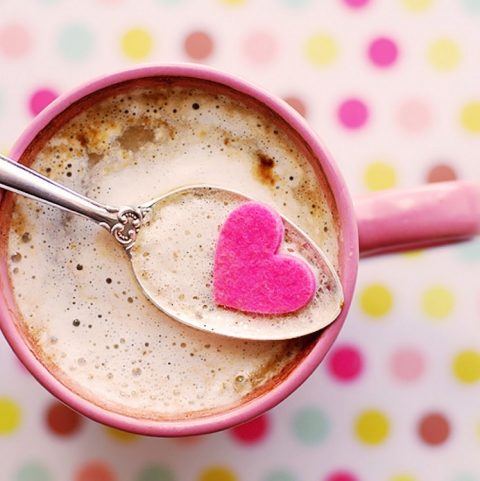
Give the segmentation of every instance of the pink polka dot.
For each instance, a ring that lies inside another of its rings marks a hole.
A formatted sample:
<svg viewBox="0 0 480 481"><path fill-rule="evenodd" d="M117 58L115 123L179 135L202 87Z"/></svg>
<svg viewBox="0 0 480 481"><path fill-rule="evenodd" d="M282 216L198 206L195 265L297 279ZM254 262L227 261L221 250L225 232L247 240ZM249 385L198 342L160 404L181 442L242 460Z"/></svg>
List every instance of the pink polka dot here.
<svg viewBox="0 0 480 481"><path fill-rule="evenodd" d="M307 115L307 108L304 102L301 98L294 96L287 96L289 97L285 97L282 99L286 102L293 108L301 115L304 117L308 116Z"/></svg>
<svg viewBox="0 0 480 481"><path fill-rule="evenodd" d="M351 8L361 8L366 6L369 2L369 0L343 0L344 4Z"/></svg>
<svg viewBox="0 0 480 481"><path fill-rule="evenodd" d="M242 425L236 427L230 430L231 434L235 440L243 444L255 444L264 440L266 437L270 428L270 423L268 415L263 415L251 421Z"/></svg>
<svg viewBox="0 0 480 481"><path fill-rule="evenodd" d="M409 99L402 104L398 110L397 119L401 128L410 133L418 133L427 130L431 125L433 116L428 105L421 100L417 99Z"/></svg>
<svg viewBox="0 0 480 481"><path fill-rule="evenodd" d="M408 347L402 347L395 351L392 356L390 362L390 367L393 375L398 381L409 382L417 380L423 374L425 367L425 361L421 352L414 348Z"/></svg>
<svg viewBox="0 0 480 481"><path fill-rule="evenodd" d="M85 420L82 416L56 400L52 400L49 405L45 413L45 420L48 430L52 433L59 436L68 437L78 434L82 427Z"/></svg>
<svg viewBox="0 0 480 481"><path fill-rule="evenodd" d="M275 38L270 34L263 32L257 32L252 34L246 39L244 49L247 56L252 62L260 64L272 61L277 52L278 48Z"/></svg>
<svg viewBox="0 0 480 481"><path fill-rule="evenodd" d="M363 359L359 349L352 345L347 345L338 347L333 350L328 359L327 368L332 377L342 382L348 382L353 380L359 376L363 369Z"/></svg>
<svg viewBox="0 0 480 481"><path fill-rule="evenodd" d="M32 42L30 33L23 25L11 23L5 26L0 29L0 52L12 59L21 57L26 54L30 50Z"/></svg>
<svg viewBox="0 0 480 481"><path fill-rule="evenodd" d="M396 44L392 39L385 37L380 37L373 40L370 44L368 50L368 55L371 61L375 66L380 67L388 67L394 64L397 59L398 55L398 48Z"/></svg>
<svg viewBox="0 0 480 481"><path fill-rule="evenodd" d="M328 474L324 481L359 481L359 480L355 475L350 472L341 470Z"/></svg>
<svg viewBox="0 0 480 481"><path fill-rule="evenodd" d="M367 121L369 116L369 112L365 103L359 99L351 98L342 102L339 107L337 113L339 121L345 128L352 129L357 129L363 127Z"/></svg>
<svg viewBox="0 0 480 481"><path fill-rule="evenodd" d="M109 466L106 465L101 462L94 461L87 464L82 465L75 475L75 481L116 481L117 477Z"/></svg>
<svg viewBox="0 0 480 481"><path fill-rule="evenodd" d="M426 444L432 446L437 446L443 444L448 440L452 430L451 424L448 418L444 414L437 412L432 412L423 416L419 421L417 427L417 432L421 440Z"/></svg>
<svg viewBox="0 0 480 481"><path fill-rule="evenodd" d="M438 163L433 166L429 171L427 175L427 182L431 183L436 182L441 182L455 180L459 177L458 176L454 168L447 164L443 163Z"/></svg>
<svg viewBox="0 0 480 481"><path fill-rule="evenodd" d="M203 60L207 58L211 55L214 48L214 42L212 38L208 33L201 31L196 31L190 33L186 38L184 42L184 49L188 56L195 60Z"/></svg>
<svg viewBox="0 0 480 481"><path fill-rule="evenodd" d="M54 90L47 88L40 88L32 93L29 99L29 107L30 113L34 116L39 113L53 101L57 98L58 94Z"/></svg>

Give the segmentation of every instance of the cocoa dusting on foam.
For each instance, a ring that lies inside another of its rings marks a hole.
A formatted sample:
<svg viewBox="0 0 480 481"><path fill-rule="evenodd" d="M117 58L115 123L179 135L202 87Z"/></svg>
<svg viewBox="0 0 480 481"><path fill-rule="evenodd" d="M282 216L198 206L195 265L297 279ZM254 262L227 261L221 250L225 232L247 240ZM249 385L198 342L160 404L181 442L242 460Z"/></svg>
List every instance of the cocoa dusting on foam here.
<svg viewBox="0 0 480 481"><path fill-rule="evenodd" d="M312 339L283 342L253 342L230 339L196 331L166 317L147 301L135 282L126 254L107 233L92 222L19 197L6 195L2 203L2 212L13 211L8 236L9 270L21 324L36 354L64 383L89 400L131 416L161 419L201 416L207 412L220 411L262 394L270 385L287 376ZM72 106L36 139L22 160L44 174L86 195L112 205L138 204L185 185L207 183L234 189L274 206L285 216L295 221L324 249L333 264L337 266L338 244L335 214L324 183L309 161L310 155L284 124L265 109L223 87L186 79L150 79L112 87ZM269 175L257 175L259 153L276 162Z"/></svg>
<svg viewBox="0 0 480 481"><path fill-rule="evenodd" d="M254 165L254 172L257 178L263 183L267 185L274 186L276 182L277 178L274 171L275 160L261 152L256 152L257 161Z"/></svg>

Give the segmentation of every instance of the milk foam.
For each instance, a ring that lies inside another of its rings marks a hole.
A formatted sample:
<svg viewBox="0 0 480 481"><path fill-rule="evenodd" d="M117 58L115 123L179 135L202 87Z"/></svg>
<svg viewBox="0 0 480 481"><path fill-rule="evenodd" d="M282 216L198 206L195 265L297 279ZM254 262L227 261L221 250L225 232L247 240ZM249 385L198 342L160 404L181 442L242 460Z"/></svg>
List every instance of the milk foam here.
<svg viewBox="0 0 480 481"><path fill-rule="evenodd" d="M298 257L309 264L315 275L317 287L314 297L303 309L284 315L256 315L216 305L213 298L213 266L219 231L231 212L246 201L245 196L213 187L207 188L196 187L170 194L153 205L131 251L132 263L137 278L153 301L168 314L183 320L189 324L214 332L240 338L273 340L305 335L325 327L337 317L343 303L342 291L334 271L321 253L310 240L285 220L285 238L279 253Z"/></svg>
<svg viewBox="0 0 480 481"><path fill-rule="evenodd" d="M22 329L27 333L35 353L65 384L85 398L119 412L138 417L176 419L180 416L195 416L210 410L220 410L251 396L287 369L310 341L306 339L283 342L253 342L226 338L198 331L182 325L163 314L146 299L133 277L128 256L109 234L90 221L16 196L8 240L9 268ZM202 183L222 185L273 205L282 214L298 223L323 249L333 264L337 266L338 236L333 208L324 185L309 161L309 155L272 114L225 92L221 96L200 82L195 85L178 79L175 83L156 81L151 85L103 93L103 98L81 107L50 139L40 137L32 168L86 195L112 205L137 205L181 186Z"/></svg>

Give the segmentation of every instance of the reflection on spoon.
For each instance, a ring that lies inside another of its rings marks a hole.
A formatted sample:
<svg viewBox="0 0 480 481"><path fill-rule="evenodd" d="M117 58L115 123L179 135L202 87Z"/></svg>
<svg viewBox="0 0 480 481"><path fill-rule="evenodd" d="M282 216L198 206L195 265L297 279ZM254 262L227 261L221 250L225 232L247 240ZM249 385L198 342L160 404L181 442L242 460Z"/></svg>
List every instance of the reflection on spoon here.
<svg viewBox="0 0 480 481"><path fill-rule="evenodd" d="M251 199L239 193L218 187L202 186L190 186L169 193L139 206L114 207L101 204L69 189L12 160L0 155L0 186L6 189L93 220L107 229L129 254L135 276L147 297L160 309L173 318L192 327L232 337L262 340L287 339L301 336L321 329L337 318L343 304L342 288L336 272L324 254L307 235L287 219L283 218L285 233L283 250L287 253L304 259L314 271L317 279L317 290L311 302L299 311L281 315L265 315L251 314L218 306L212 300L212 274L215 245L220 227L233 209Z"/></svg>

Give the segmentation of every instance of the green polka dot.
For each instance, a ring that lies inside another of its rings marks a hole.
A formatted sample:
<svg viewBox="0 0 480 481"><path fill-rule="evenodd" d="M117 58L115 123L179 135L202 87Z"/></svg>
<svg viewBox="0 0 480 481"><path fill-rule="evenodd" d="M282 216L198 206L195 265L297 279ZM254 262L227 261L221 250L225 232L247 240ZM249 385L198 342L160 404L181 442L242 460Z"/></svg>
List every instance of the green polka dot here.
<svg viewBox="0 0 480 481"><path fill-rule="evenodd" d="M175 477L172 471L167 468L160 466L150 466L142 470L138 478L137 477L138 481L175 481Z"/></svg>
<svg viewBox="0 0 480 481"><path fill-rule="evenodd" d="M58 37L58 47L60 52L66 59L73 60L83 60L91 53L93 46L93 36L90 30L85 26L81 24L73 24L65 27L60 33Z"/></svg>
<svg viewBox="0 0 480 481"><path fill-rule="evenodd" d="M329 429L329 424L325 415L319 410L313 407L307 407L297 412L293 419L293 429L296 437L305 444L313 445L319 443L327 436Z"/></svg>
<svg viewBox="0 0 480 481"><path fill-rule="evenodd" d="M457 475L452 478L452 481L478 481L478 478L472 474L468 473L462 473L458 475Z"/></svg>
<svg viewBox="0 0 480 481"><path fill-rule="evenodd" d="M296 481L297 478L291 473L287 471L279 470L269 472L266 476L262 481Z"/></svg>
<svg viewBox="0 0 480 481"><path fill-rule="evenodd" d="M463 0L463 4L466 9L470 12L480 13L480 0Z"/></svg>
<svg viewBox="0 0 480 481"><path fill-rule="evenodd" d="M460 258L467 261L480 261L480 239L478 240L474 240L462 243L457 246L457 251Z"/></svg>
<svg viewBox="0 0 480 481"><path fill-rule="evenodd" d="M281 0L281 3L285 4L286 6L298 8L306 6L309 2L310 4L310 0Z"/></svg>
<svg viewBox="0 0 480 481"><path fill-rule="evenodd" d="M21 467L17 473L13 481L51 481L52 479L48 470L44 466L34 463L30 463L32 464L27 464Z"/></svg>

